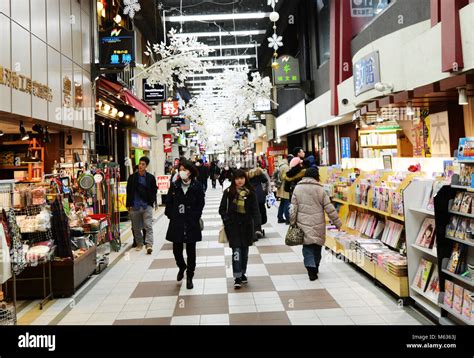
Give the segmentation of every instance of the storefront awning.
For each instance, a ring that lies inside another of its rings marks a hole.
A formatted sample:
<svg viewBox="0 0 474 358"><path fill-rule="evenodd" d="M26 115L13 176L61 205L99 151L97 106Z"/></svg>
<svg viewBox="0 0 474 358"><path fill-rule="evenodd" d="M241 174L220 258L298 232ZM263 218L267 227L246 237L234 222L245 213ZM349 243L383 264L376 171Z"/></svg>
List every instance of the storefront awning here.
<svg viewBox="0 0 474 358"><path fill-rule="evenodd" d="M104 90L118 97L125 103L146 115L147 117L151 117L153 109L148 105L137 97L129 90L121 85L101 77L99 80L99 87Z"/></svg>

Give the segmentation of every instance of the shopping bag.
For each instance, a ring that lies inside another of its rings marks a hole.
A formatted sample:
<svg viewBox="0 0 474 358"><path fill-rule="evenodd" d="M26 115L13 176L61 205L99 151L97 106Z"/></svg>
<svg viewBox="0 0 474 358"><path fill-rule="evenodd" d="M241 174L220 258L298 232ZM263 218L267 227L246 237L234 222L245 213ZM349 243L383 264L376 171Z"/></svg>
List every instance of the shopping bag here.
<svg viewBox="0 0 474 358"><path fill-rule="evenodd" d="M219 236L218 241L219 243L224 244L228 243L228 240L227 235L225 231L225 227L223 225L219 232Z"/></svg>
<svg viewBox="0 0 474 358"><path fill-rule="evenodd" d="M275 196L274 193L270 193L266 196L266 200L267 208L269 208L270 209L271 207L276 205L276 201L277 201Z"/></svg>
<svg viewBox="0 0 474 358"><path fill-rule="evenodd" d="M286 235L285 240L285 244L288 246L292 246L303 245L304 241L304 233L296 224L294 225L290 225L290 226Z"/></svg>

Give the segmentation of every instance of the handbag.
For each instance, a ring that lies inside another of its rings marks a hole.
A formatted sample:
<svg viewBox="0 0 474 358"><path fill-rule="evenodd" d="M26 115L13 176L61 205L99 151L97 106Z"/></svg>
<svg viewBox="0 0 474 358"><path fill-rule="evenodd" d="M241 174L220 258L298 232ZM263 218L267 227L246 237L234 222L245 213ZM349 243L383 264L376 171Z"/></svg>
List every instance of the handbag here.
<svg viewBox="0 0 474 358"><path fill-rule="evenodd" d="M285 244L289 246L292 246L303 245L304 241L304 233L301 228L299 228L295 223L294 225L290 225L290 226L286 235L285 240Z"/></svg>
<svg viewBox="0 0 474 358"><path fill-rule="evenodd" d="M204 223L201 217L199 220L200 228L200 230L203 231L204 229Z"/></svg>
<svg viewBox="0 0 474 358"><path fill-rule="evenodd" d="M228 243L228 239L225 230L225 226L222 226L219 232L219 236L218 241L219 243L224 244Z"/></svg>

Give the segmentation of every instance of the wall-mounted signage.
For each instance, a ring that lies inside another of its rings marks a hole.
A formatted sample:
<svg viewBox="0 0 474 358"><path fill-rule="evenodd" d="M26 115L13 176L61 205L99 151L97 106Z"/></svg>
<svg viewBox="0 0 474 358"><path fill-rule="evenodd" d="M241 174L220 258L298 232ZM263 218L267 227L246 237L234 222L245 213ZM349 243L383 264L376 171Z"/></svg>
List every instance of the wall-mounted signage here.
<svg viewBox="0 0 474 358"><path fill-rule="evenodd" d="M162 85L158 84L152 85L147 84L147 80L143 78L143 99L146 103L151 104L157 104L166 100L166 87Z"/></svg>
<svg viewBox="0 0 474 358"><path fill-rule="evenodd" d="M36 97L47 100L50 103L53 99L52 89L46 85L40 83L32 80L32 79L20 74L19 74L4 67L0 66L0 85L3 85L19 91L31 94Z"/></svg>
<svg viewBox="0 0 474 358"><path fill-rule="evenodd" d="M168 192L170 188L171 180L171 176L169 175L165 175L161 176L157 176L157 185L158 189L157 194L162 195L167 195Z"/></svg>
<svg viewBox="0 0 474 358"><path fill-rule="evenodd" d="M258 98L260 99L257 99L254 105L254 111L257 112L270 112L271 110L271 101L268 99L262 98Z"/></svg>
<svg viewBox="0 0 474 358"><path fill-rule="evenodd" d="M151 138L137 133L132 133L131 136L131 143L133 148L138 148L146 150L150 150L151 148Z"/></svg>
<svg viewBox="0 0 474 358"><path fill-rule="evenodd" d="M167 117L172 117L179 116L179 105L178 101L169 101L167 102L163 102L162 105L162 116Z"/></svg>
<svg viewBox="0 0 474 358"><path fill-rule="evenodd" d="M133 31L129 31L121 28L115 28L111 31L101 31L99 36L100 46L99 45L100 53L100 64L104 66L115 67L125 66L128 64L135 67L135 36Z"/></svg>
<svg viewBox="0 0 474 358"><path fill-rule="evenodd" d="M350 141L350 137L341 137L341 157L344 158L351 158Z"/></svg>
<svg viewBox="0 0 474 358"><path fill-rule="evenodd" d="M299 61L295 57L285 55L277 59L278 67L273 69L273 73L274 83L277 85L300 84L301 80L300 76Z"/></svg>
<svg viewBox="0 0 474 358"><path fill-rule="evenodd" d="M300 102L285 113L278 117L276 120L277 137L281 137L295 131L306 127L306 108L305 101L303 100Z"/></svg>
<svg viewBox="0 0 474 358"><path fill-rule="evenodd" d="M364 57L355 63L353 67L354 79L354 91L356 96L361 94L374 88L376 83L380 82L380 72L379 55L378 50Z"/></svg>
<svg viewBox="0 0 474 358"><path fill-rule="evenodd" d="M186 121L185 118L181 117L174 117L170 119L170 122L171 126L175 127L179 127L183 125L185 125Z"/></svg>
<svg viewBox="0 0 474 358"><path fill-rule="evenodd" d="M172 135L170 134L163 134L164 152L165 153L171 153L172 151L172 143L173 145L172 139Z"/></svg>

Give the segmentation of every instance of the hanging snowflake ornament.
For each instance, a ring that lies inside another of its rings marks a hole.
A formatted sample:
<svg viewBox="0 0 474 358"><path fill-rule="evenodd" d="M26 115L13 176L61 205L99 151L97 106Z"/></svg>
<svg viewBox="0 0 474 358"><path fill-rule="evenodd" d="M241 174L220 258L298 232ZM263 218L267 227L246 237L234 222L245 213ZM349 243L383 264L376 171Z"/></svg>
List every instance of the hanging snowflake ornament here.
<svg viewBox="0 0 474 358"><path fill-rule="evenodd" d="M273 8L275 8L276 3L278 3L278 0L268 0L267 4Z"/></svg>
<svg viewBox="0 0 474 358"><path fill-rule="evenodd" d="M276 51L281 47L283 47L283 38L282 36L278 36L275 32L272 36L268 38L269 43L268 47L271 48L272 48Z"/></svg>
<svg viewBox="0 0 474 358"><path fill-rule="evenodd" d="M134 18L135 14L141 10L141 6L138 0L124 0L123 2L125 7L124 8L124 15L128 15L132 20Z"/></svg>

